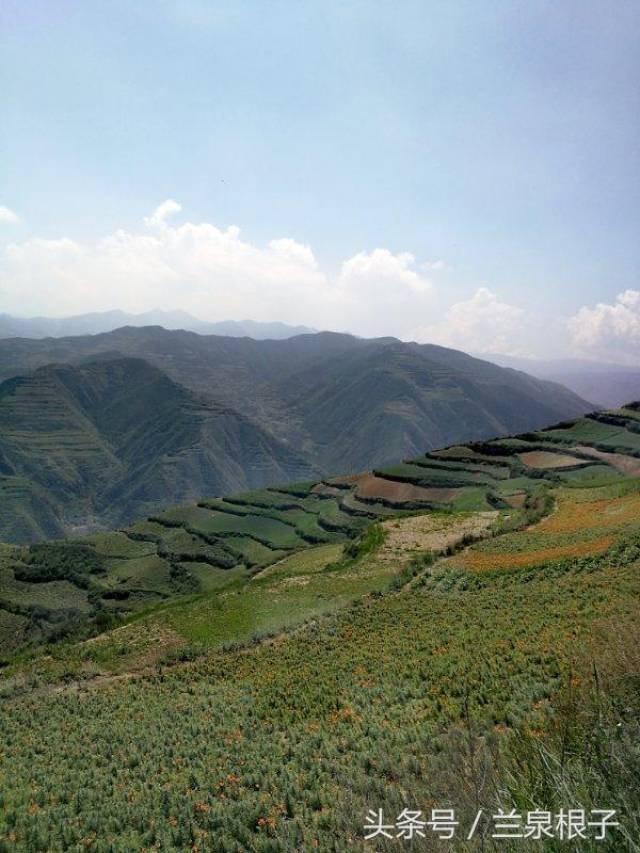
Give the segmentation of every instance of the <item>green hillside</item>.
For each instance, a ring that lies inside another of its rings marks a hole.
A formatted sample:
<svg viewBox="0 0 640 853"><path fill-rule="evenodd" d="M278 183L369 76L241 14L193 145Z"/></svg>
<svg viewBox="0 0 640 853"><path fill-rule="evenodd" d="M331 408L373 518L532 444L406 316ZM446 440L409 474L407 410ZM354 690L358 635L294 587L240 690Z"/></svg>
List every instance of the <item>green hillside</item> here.
<svg viewBox="0 0 640 853"><path fill-rule="evenodd" d="M583 414L595 407L561 386L442 347L401 342L392 338L368 340L332 333L301 335L285 340L255 340L166 330L159 327L126 328L105 334L40 340L14 339L0 340L0 379L12 377L53 362L71 363L91 357L120 355L142 358L168 374L175 382L238 411L305 456L309 463L325 474L364 470L449 444L520 432Z"/></svg>
<svg viewBox="0 0 640 853"><path fill-rule="evenodd" d="M0 677L0 845L6 850L186 850L255 851L399 849L402 840L365 842L367 811L381 809L391 824L407 809L453 808L459 821L453 842L440 841L428 827L423 849L522 850L522 839L491 842L492 814L513 810L526 821L529 811L616 809L615 824L601 842L590 825L576 850L635 851L639 834L640 635L640 404L519 436L448 447L372 473L249 492L176 508L114 534L2 550L4 668ZM566 850L572 844L550 839L534 848ZM478 836L466 838L479 812Z"/></svg>
<svg viewBox="0 0 640 853"><path fill-rule="evenodd" d="M309 464L245 417L221 404L202 398L169 379L165 374L140 359L114 358L77 365L51 365L0 384L0 539L21 543L116 526L177 502L192 500L203 494L217 494L307 475L313 470Z"/></svg>

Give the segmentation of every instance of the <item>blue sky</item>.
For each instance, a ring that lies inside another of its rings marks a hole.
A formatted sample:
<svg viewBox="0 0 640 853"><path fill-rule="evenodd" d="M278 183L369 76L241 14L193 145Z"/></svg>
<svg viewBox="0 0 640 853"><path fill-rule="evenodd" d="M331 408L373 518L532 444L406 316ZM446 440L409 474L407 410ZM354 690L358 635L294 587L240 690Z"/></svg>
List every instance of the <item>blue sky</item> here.
<svg viewBox="0 0 640 853"><path fill-rule="evenodd" d="M107 308L183 307L213 320L236 315L436 340L465 348L534 353L573 352L624 359L628 349L640 357L640 299L636 299L640 253L640 6L635 2L513 0L353 2L163 0L127 2L4 0L2 10L0 118L1 122L0 243L0 312L60 314ZM149 226L153 211L168 198L180 203ZM541 323L552 341L540 343Z"/></svg>

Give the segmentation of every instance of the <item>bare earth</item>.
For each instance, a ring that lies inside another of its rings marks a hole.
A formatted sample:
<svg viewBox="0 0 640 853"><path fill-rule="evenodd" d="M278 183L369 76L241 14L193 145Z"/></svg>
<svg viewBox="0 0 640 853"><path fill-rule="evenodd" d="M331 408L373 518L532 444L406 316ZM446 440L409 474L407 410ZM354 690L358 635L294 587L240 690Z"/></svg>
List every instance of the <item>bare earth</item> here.
<svg viewBox="0 0 640 853"><path fill-rule="evenodd" d="M360 498L381 498L392 501L401 502L415 501L436 502L445 502L451 500L455 495L455 490L450 488L426 488L407 483L388 480L371 474L361 475L357 482L356 495Z"/></svg>
<svg viewBox="0 0 640 853"><path fill-rule="evenodd" d="M548 451L530 451L518 454L521 461L530 468L539 469L551 469L568 467L589 464L586 460L563 453L556 453Z"/></svg>
<svg viewBox="0 0 640 853"><path fill-rule="evenodd" d="M389 480L367 472L332 480L347 486L355 487L355 494L357 498L374 500L381 499L390 502L406 503L412 501L430 503L447 503L454 499L459 489L432 487L427 488L408 483ZM340 489L334 486L324 484L315 487L312 491L327 494L340 494Z"/></svg>
<svg viewBox="0 0 640 853"><path fill-rule="evenodd" d="M486 511L471 514L463 518L454 520L428 515L421 515L383 522L382 526L387 535L384 543L376 554L376 558L388 564L392 563L397 566L404 564L415 552L443 549L458 542L467 534L477 535L487 530L498 515L498 511Z"/></svg>

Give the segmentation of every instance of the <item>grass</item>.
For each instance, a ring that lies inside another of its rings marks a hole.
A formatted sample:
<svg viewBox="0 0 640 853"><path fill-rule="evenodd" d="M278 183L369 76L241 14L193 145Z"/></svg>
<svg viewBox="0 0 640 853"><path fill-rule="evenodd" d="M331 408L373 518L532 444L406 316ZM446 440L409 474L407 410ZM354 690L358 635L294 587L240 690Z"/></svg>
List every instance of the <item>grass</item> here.
<svg viewBox="0 0 640 853"><path fill-rule="evenodd" d="M475 575L447 568L424 576L418 583L374 596L351 596L384 580L372 576L381 539L374 531L349 571L326 571L339 557L341 545L321 546L286 558L240 588L231 587L219 597L160 608L151 619L133 623L138 643L165 627L166 662L155 674L110 682L83 690L28 694L5 703L0 760L0 835L6 848L22 850L103 849L212 849L239 851L366 849L361 826L371 806L396 816L403 807L455 806L460 822L470 824L477 801L484 807L566 807L567 803L624 808L623 823L633 839L637 826L638 788L632 783L636 748L616 748L616 738L632 736L639 692L623 691L609 667L638 648L632 640L605 660L598 656L601 717L595 729L586 696L567 705L566 685L591 673L591 660L614 623L620 637L638 625L640 547L624 546L591 560L560 560L537 569ZM252 631L295 624L304 598L315 588L327 607L293 632L266 643L251 644ZM173 633L187 637L195 651L170 652ZM616 696L624 703L627 729L617 736ZM633 850L619 834L598 849ZM600 758L585 748L586 741L599 744ZM336 611L335 596L345 595L344 607ZM103 654L116 656L120 640Z"/></svg>
<svg viewBox="0 0 640 853"><path fill-rule="evenodd" d="M640 482L599 463L585 465L580 474L597 469L597 476L581 480L576 471L540 471L527 478L516 455L526 446L541 454L541 435L487 443L471 458L508 458L510 477L490 478L491 465L467 472L473 485L453 489L446 513L420 515L357 499L351 485L319 498L308 485L252 493L204 507L180 507L124 532L94 535L84 542L94 556L78 563L79 550L42 547L33 554L0 545L0 641L7 656L0 681L0 850L113 850L152 849L251 851L366 849L361 826L370 807L396 815L402 808L455 807L461 821L469 825L478 806L489 809L620 806L624 831L598 849L635 851L637 847L640 696L637 629L640 586ZM461 550L456 526L474 518L461 510L488 509L498 497L519 492L527 498L522 510L503 509L495 522L495 535ZM66 619L79 632L45 648L14 648L24 639L39 641ZM567 447L592 432L620 427L582 421L561 431ZM425 468L424 464L409 467L460 477L460 468ZM31 583L15 579L21 566L32 572ZM86 634L110 627L112 619L118 627L92 640ZM314 545L316 533L332 541ZM229 567L212 564L222 554ZM438 551L455 554L438 562Z"/></svg>

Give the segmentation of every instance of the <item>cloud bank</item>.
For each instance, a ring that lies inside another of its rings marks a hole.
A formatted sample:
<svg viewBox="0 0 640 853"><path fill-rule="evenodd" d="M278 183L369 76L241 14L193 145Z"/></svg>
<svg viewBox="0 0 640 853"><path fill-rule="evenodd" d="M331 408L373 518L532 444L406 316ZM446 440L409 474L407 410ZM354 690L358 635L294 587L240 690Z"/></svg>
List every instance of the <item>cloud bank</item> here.
<svg viewBox="0 0 640 853"><path fill-rule="evenodd" d="M523 355L521 344L521 336L524 323L524 312L521 308L499 300L493 292L485 287L480 287L469 300L456 303L449 308L440 322L433 324L414 328L407 337L421 343L426 342L477 353L490 353L514 355Z"/></svg>
<svg viewBox="0 0 640 853"><path fill-rule="evenodd" d="M471 297L451 304L441 317L425 324L421 318L434 318L434 288L430 278L447 266L440 260L419 260L412 254L378 247L346 258L333 272L322 268L310 247L290 237L278 237L261 246L245 239L236 225L220 228L210 223L177 222L183 207L173 199L167 199L143 219L138 230L119 229L90 244L65 237L53 240L34 237L0 247L0 311L26 316L62 316L116 308L135 313L161 308L166 310L181 309L207 320L242 319L283 322L356 333L368 337L391 335L407 340L438 344L479 354L548 355L551 344L556 352L637 364L640 357L640 290L626 290L613 302L581 307L571 318L550 318L544 323L546 352L541 351L540 318L528 316L522 307L502 299L488 287L479 287ZM0 205L0 223L15 225L21 221L14 212Z"/></svg>
<svg viewBox="0 0 640 853"><path fill-rule="evenodd" d="M262 247L243 239L237 226L221 229L210 223L173 224L168 221L181 211L181 205L170 198L157 207L136 232L119 230L89 245L69 239L47 240L36 238L6 246L0 257L0 310L23 315L41 314L56 316L115 308L138 313L158 307L169 309L181 308L207 319L245 318L301 323L324 328L347 329L361 335L402 334L407 327L407 317L423 312L430 299L431 285L410 253L395 254L381 247L346 259L334 276L321 269L310 247L288 237L274 239Z"/></svg>
<svg viewBox="0 0 640 853"><path fill-rule="evenodd" d="M593 308L584 306L572 317L568 320L568 328L576 352L591 357L598 357L618 362L638 365L640 358L640 291L630 289L619 294L613 304L599 303Z"/></svg>

